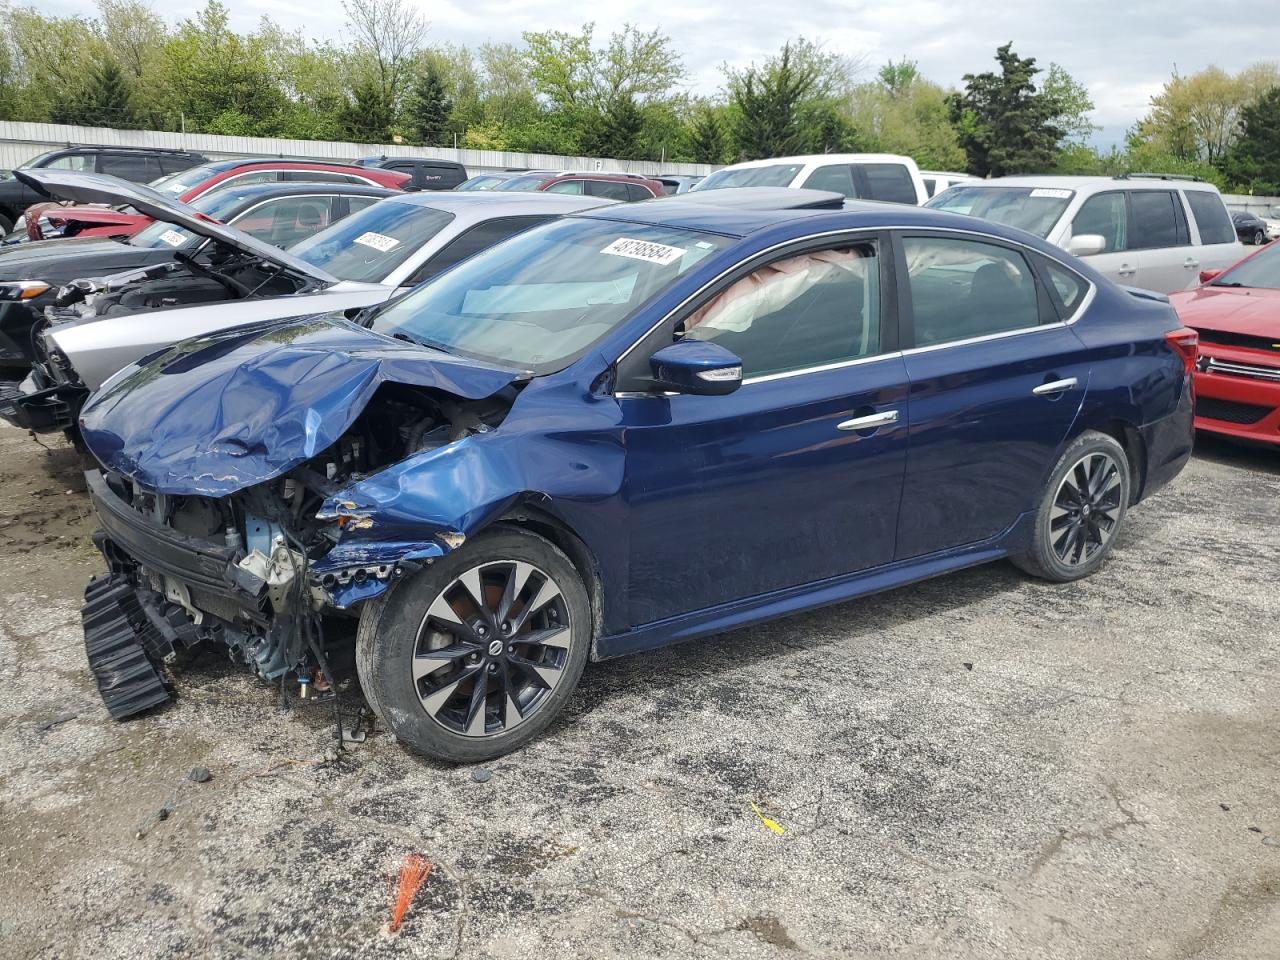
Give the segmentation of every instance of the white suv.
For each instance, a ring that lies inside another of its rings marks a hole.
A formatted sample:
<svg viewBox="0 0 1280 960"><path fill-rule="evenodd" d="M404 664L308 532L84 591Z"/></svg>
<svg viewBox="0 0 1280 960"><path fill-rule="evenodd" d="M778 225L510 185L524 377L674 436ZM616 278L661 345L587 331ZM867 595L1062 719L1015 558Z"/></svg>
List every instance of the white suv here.
<svg viewBox="0 0 1280 960"><path fill-rule="evenodd" d="M931 208L971 215L1024 229L1085 259L1100 272L1121 283L1169 294L1198 285L1200 271L1223 269L1241 258L1244 252L1217 188L1207 182L1167 175L1135 174L1118 177L1009 177L953 186L925 204Z"/></svg>
<svg viewBox="0 0 1280 960"><path fill-rule="evenodd" d="M840 193L847 197L919 205L929 198L917 165L910 157L887 154L827 154L823 155L784 157L745 162L726 167L704 177L693 189L699 191L721 188L755 186L820 189Z"/></svg>

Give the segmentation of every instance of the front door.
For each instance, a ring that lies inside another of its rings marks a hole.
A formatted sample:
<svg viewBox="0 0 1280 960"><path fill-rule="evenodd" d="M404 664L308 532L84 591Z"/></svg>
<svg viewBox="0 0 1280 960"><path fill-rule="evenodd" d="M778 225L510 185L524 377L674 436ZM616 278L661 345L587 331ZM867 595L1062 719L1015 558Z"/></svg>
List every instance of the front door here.
<svg viewBox="0 0 1280 960"><path fill-rule="evenodd" d="M1090 375L1084 346L1057 314L1062 298L1078 306L1088 285L1064 269L1057 302L1036 277L1026 256L1016 248L951 236L906 236L901 240L906 276L904 338L906 371L910 381L910 441L896 554L902 560L998 537L1038 503L1047 476L1081 406Z"/></svg>
<svg viewBox="0 0 1280 960"><path fill-rule="evenodd" d="M625 499L630 526L628 620L635 626L887 563L892 559L906 449L906 375L889 309L882 312L881 248L878 239L857 239L839 247L786 254L715 293L680 321L680 335L717 342L742 358L744 384L728 396L620 395L626 451Z"/></svg>

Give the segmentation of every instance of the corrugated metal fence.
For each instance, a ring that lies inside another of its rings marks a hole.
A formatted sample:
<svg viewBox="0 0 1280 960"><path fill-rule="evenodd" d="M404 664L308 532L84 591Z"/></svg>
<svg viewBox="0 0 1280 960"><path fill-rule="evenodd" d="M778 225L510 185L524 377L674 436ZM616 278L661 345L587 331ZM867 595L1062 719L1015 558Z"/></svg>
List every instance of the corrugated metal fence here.
<svg viewBox="0 0 1280 960"><path fill-rule="evenodd" d="M473 173L510 168L609 171L645 174L667 173L696 175L709 173L714 167L702 164L670 163L493 151L364 144L153 131L121 130L70 125L0 121L0 170L13 168L42 152L71 144L148 147L194 150L213 158L252 156L273 156L310 159L354 160L371 155L410 156L458 161Z"/></svg>

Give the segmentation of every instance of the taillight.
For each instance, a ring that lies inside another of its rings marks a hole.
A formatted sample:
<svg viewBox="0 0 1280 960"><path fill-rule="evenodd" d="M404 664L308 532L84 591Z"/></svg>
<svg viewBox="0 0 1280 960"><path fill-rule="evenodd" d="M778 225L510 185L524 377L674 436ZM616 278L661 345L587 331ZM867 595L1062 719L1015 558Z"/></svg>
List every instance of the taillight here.
<svg viewBox="0 0 1280 960"><path fill-rule="evenodd" d="M1198 354L1199 335L1196 330L1186 327L1181 327L1170 331L1165 334L1166 342L1182 356L1185 372L1190 373L1194 371Z"/></svg>

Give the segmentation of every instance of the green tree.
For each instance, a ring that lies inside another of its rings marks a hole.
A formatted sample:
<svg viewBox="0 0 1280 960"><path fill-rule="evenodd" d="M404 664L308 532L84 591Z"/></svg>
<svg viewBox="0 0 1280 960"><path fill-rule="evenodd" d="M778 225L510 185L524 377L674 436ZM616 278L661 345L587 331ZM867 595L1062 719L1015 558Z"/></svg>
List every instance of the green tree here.
<svg viewBox="0 0 1280 960"><path fill-rule="evenodd" d="M340 124L345 135L356 142L381 144L389 142L392 138L391 129L395 119L391 104L387 101L384 90L374 78L367 77L356 80L350 92L350 99L340 110Z"/></svg>
<svg viewBox="0 0 1280 960"><path fill-rule="evenodd" d="M886 64L878 73L876 80L856 86L849 99L851 115L860 136L868 149L911 156L925 169L952 170L966 166L966 156L959 146L954 128L950 123L946 94L940 86L925 79L911 61Z"/></svg>
<svg viewBox="0 0 1280 960"><path fill-rule="evenodd" d="M729 97L733 112L731 143L736 158L743 160L799 154L821 150L825 141L834 136L841 137L849 132L847 128L836 130L833 117L834 104L847 79L847 66L840 58L825 53L813 43L802 38L784 43L780 52L760 65L754 63L739 71L727 70Z"/></svg>
<svg viewBox="0 0 1280 960"><path fill-rule="evenodd" d="M1274 63L1256 63L1233 76L1215 65L1188 76L1175 74L1152 99L1150 111L1138 124L1132 139L1185 161L1201 160L1218 165L1225 158L1240 130L1242 111L1271 88L1280 85L1280 68Z"/></svg>
<svg viewBox="0 0 1280 960"><path fill-rule="evenodd" d="M130 90L123 72L114 59L108 58L92 67L86 79L84 87L55 108L52 119L56 122L93 126L129 129L137 127L137 116L132 104Z"/></svg>
<svg viewBox="0 0 1280 960"><path fill-rule="evenodd" d="M430 146L441 146L452 140L447 135L453 104L447 92L444 78L437 64L428 59L414 80L410 89L404 119L408 134L417 143Z"/></svg>
<svg viewBox="0 0 1280 960"><path fill-rule="evenodd" d="M347 26L352 39L351 54L353 80L352 97L374 109L379 123L370 123L371 128L380 125L381 118L389 114L393 119L400 109L410 83L413 64L423 46L429 25L415 6L404 0L343 0L343 7L348 19Z"/></svg>
<svg viewBox="0 0 1280 960"><path fill-rule="evenodd" d="M1001 176L1010 174L1043 172L1052 168L1066 132L1057 122L1063 108L1057 100L1036 89L1034 78L1039 71L1033 58L1022 58L1012 51L1012 43L1007 43L996 50L999 73L964 74L965 90L949 97L950 117L957 130L958 142L967 155L969 172L981 176Z"/></svg>
<svg viewBox="0 0 1280 960"><path fill-rule="evenodd" d="M1076 143L1084 143L1099 129L1089 116L1096 106L1087 88L1073 77L1059 64L1051 63L1041 86L1041 93L1055 104L1057 112L1053 118L1054 124L1062 130L1065 138Z"/></svg>
<svg viewBox="0 0 1280 960"><path fill-rule="evenodd" d="M729 146L726 128L726 122L723 118L724 108L719 108L703 102L694 107L685 130L685 147L684 151L693 163L720 164L726 162Z"/></svg>
<svg viewBox="0 0 1280 960"><path fill-rule="evenodd" d="M1272 88L1254 103L1246 106L1242 109L1239 135L1226 156L1224 170L1229 180L1248 192L1270 195L1280 194L1280 86Z"/></svg>

